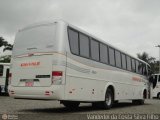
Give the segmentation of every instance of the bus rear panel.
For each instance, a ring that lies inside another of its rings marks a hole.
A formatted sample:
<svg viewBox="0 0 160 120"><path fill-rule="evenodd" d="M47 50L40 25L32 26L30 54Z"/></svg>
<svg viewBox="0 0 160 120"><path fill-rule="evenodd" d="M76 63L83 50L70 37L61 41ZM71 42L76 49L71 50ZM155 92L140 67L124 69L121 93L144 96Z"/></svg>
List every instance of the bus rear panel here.
<svg viewBox="0 0 160 120"><path fill-rule="evenodd" d="M59 37L59 33L63 37L64 31L63 25L56 22L52 23L50 23L38 25L34 25L30 27L28 27L20 31L16 36L15 44L14 45L12 59L11 80L10 79L11 84L9 88L9 92L10 96L17 98L44 99L63 99L64 97L64 92L63 94L64 89L65 79L66 60L65 47L65 43L64 38Z"/></svg>

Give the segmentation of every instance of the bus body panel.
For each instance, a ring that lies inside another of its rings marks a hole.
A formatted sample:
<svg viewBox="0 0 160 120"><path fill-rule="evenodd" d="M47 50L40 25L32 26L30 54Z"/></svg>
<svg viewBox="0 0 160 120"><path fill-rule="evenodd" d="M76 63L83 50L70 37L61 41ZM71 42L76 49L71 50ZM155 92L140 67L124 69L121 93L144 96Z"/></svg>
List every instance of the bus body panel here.
<svg viewBox="0 0 160 120"><path fill-rule="evenodd" d="M64 99L64 87L66 78L65 74L66 64L66 55L64 54L59 53L55 52L56 53L52 53L52 55L45 56L45 58L41 56L25 57L21 58L17 58L16 61L12 60L12 63L17 66L13 66L14 68L18 68L11 71L12 72L12 76L11 85L9 88L10 97L11 96L17 98L32 98L32 96L35 99L36 97L34 97L33 96L37 96L37 98L38 99ZM52 71L60 71L64 74L63 75L60 82L61 82L60 85L56 85L58 82L53 81ZM27 61L39 60L40 64L35 66L24 66L24 69L21 65L21 64L23 60ZM25 83L29 82L26 80L33 80L33 85L29 86ZM46 90L47 92L48 90L50 95L45 95ZM17 73L23 73L22 75ZM37 78L35 77L38 76ZM18 66L19 64L19 68Z"/></svg>
<svg viewBox="0 0 160 120"><path fill-rule="evenodd" d="M143 99L143 91L145 90L149 91L147 86L148 81L144 80L147 79L143 77L133 73L127 73L117 68L113 68L108 66L106 67L101 63L94 63L94 61L90 62L90 61L84 58L81 58L77 56L73 56L72 54L68 54L67 59L67 69L66 78L65 95L66 99L70 100L83 101L103 101L105 96L106 91L109 85L113 85L115 92L115 100L132 99ZM136 78L139 80L134 80Z"/></svg>
<svg viewBox="0 0 160 120"><path fill-rule="evenodd" d="M58 22L52 22L54 23L36 25L29 27L26 28L20 31L21 36L17 34L18 38L17 38L18 43L22 39L21 44L16 45L16 42L14 47L17 47L21 45L25 45L22 42L28 38L35 39L31 42L33 42L33 46L28 46L26 45L31 45L27 43L22 49L22 47L16 48L13 49L12 66L11 72L12 74L11 83L9 91L11 96L17 98L30 98L34 96L38 96L39 99L41 95L44 100L44 93L46 89L47 86L49 91L53 88L59 90L59 91L64 91L63 87L59 87L63 89L61 90L57 87L53 87L57 84L64 85L65 83L65 78L66 60L66 56L65 49L66 43L64 39L65 35L64 36L65 31L64 27L66 28L64 23L62 22L56 23ZM62 72L63 76L61 77L60 82L60 84L58 80L56 81L53 80L53 75L55 71ZM45 45L43 42L43 47L38 43L39 39L41 39L45 40L44 38L48 39L47 41L46 49L43 48ZM59 92L61 94L57 96L63 96L61 97L63 100L64 92ZM60 97L55 97L56 93L52 96L51 94L50 98L54 98L55 99ZM20 49L24 52L16 52ZM33 34L30 37L29 34ZM40 32L42 34L37 34ZM38 93L39 89L41 91ZM45 97L49 98L48 96ZM49 45L51 44L52 46ZM45 90L42 89L44 88ZM24 93L26 94L21 94Z"/></svg>
<svg viewBox="0 0 160 120"><path fill-rule="evenodd" d="M45 87L31 87L33 88L29 87L19 87L9 86L9 90L12 91L14 91L14 95L11 91L10 93L10 96L16 98L32 99L42 99L46 100L44 99L48 100L46 99L57 100L63 100L64 98L64 85L53 85L55 86ZM47 94L46 92L47 90Z"/></svg>
<svg viewBox="0 0 160 120"><path fill-rule="evenodd" d="M10 95L15 98L43 99L47 99L75 101L89 102L100 101L104 101L106 92L106 91L110 85L114 88L114 100L131 99L129 100L139 99L143 99L143 94L144 90L148 90L148 83L147 78L139 74L135 73L115 67L86 58L75 55L71 53L67 30L68 24L64 22L56 22L55 36L54 43L56 47L51 51L46 51L51 53L53 55L48 55L42 53L38 53L34 54L36 51L29 52L25 52L26 56L25 55L19 58L13 55L12 64L13 62L13 67L11 73L13 73L11 83L9 87ZM52 84L52 77L45 79L41 79L41 81L45 81L34 86L28 87L25 86L25 83L19 84L19 79L35 79L35 76L39 74L42 75L48 75L52 76L52 71L62 71L63 74L62 81L59 85ZM31 61L41 62L40 66L36 67L30 67L22 68L21 65L23 63L33 62ZM44 95L46 91L49 91L50 96Z"/></svg>

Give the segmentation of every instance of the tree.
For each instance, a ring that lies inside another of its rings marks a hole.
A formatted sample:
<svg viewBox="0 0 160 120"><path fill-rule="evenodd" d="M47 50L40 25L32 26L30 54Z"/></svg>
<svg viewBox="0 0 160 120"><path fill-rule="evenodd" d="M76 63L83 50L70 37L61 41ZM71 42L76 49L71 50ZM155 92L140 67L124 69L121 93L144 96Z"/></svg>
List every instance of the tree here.
<svg viewBox="0 0 160 120"><path fill-rule="evenodd" d="M148 53L144 52L142 54L138 53L137 56L138 58L148 63L149 64L153 62L155 62L155 58L153 57L149 57Z"/></svg>
<svg viewBox="0 0 160 120"><path fill-rule="evenodd" d="M148 63L149 64L150 64L152 72L154 73L158 73L158 61L155 61L157 60L153 57L151 57L147 54L149 53L143 52L142 54L138 53L137 56L138 58Z"/></svg>
<svg viewBox="0 0 160 120"><path fill-rule="evenodd" d="M7 50L11 50L10 51L13 49L13 45L9 44L7 41L5 41L3 37L0 37L0 47L4 47L3 50L3 52ZM0 62L7 63L9 63L11 59L11 55L6 55L4 56L0 56Z"/></svg>
<svg viewBox="0 0 160 120"><path fill-rule="evenodd" d="M4 45L3 51L10 50L10 52L13 48L13 45L10 44L6 41L5 41L3 37L0 37L0 47L3 47Z"/></svg>
<svg viewBox="0 0 160 120"><path fill-rule="evenodd" d="M4 55L6 56L1 56L0 59L0 64L1 62L4 63L10 63L11 57L11 55Z"/></svg>

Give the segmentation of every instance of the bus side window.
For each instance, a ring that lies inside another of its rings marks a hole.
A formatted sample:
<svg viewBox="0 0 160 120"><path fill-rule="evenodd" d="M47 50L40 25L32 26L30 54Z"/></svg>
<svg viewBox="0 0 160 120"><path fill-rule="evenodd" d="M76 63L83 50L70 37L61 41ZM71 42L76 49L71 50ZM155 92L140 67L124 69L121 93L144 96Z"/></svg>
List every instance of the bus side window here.
<svg viewBox="0 0 160 120"><path fill-rule="evenodd" d="M89 50L90 46L89 48L89 37L81 33L79 34L80 42L80 56L88 58L90 57L89 52L90 54Z"/></svg>
<svg viewBox="0 0 160 120"><path fill-rule="evenodd" d="M136 60L136 73L139 73L138 66L139 68L139 61Z"/></svg>
<svg viewBox="0 0 160 120"><path fill-rule="evenodd" d="M122 67L121 62L121 53L119 51L115 50L115 55L116 63L116 67L122 68L120 67Z"/></svg>
<svg viewBox="0 0 160 120"><path fill-rule="evenodd" d="M136 68L135 59L132 58L131 60L132 62L131 61L132 67L132 71L135 72L136 72Z"/></svg>
<svg viewBox="0 0 160 120"><path fill-rule="evenodd" d="M144 74L142 73L143 71L143 64L141 62L137 61L136 62L136 72L140 74Z"/></svg>
<svg viewBox="0 0 160 120"><path fill-rule="evenodd" d="M127 70L131 71L131 59L128 55L127 58Z"/></svg>
<svg viewBox="0 0 160 120"><path fill-rule="evenodd" d="M97 40L91 39L91 43L90 41L91 47L91 58L94 60L99 61L99 42L95 41Z"/></svg>
<svg viewBox="0 0 160 120"><path fill-rule="evenodd" d="M100 43L100 61L104 63L108 64L108 46L107 46L104 44Z"/></svg>
<svg viewBox="0 0 160 120"><path fill-rule="evenodd" d="M159 77L158 80L159 83L160 81L160 75L157 77Z"/></svg>
<svg viewBox="0 0 160 120"><path fill-rule="evenodd" d="M109 61L110 65L115 66L115 51L114 53L115 50L114 49L109 47Z"/></svg>
<svg viewBox="0 0 160 120"><path fill-rule="evenodd" d="M147 76L147 73L146 66L147 65L143 64L143 75Z"/></svg>
<svg viewBox="0 0 160 120"><path fill-rule="evenodd" d="M71 29L69 29L68 32L69 38L70 48L72 53L78 55L79 55L79 47L78 36L78 32L75 31Z"/></svg>
<svg viewBox="0 0 160 120"><path fill-rule="evenodd" d="M141 61L138 67L139 73L142 74L143 70L143 65Z"/></svg>
<svg viewBox="0 0 160 120"><path fill-rule="evenodd" d="M0 76L3 76L3 69L4 69L3 65L0 65Z"/></svg>
<svg viewBox="0 0 160 120"><path fill-rule="evenodd" d="M122 68L125 69L126 69L127 64L126 63L126 55L125 54L121 54L122 58Z"/></svg>

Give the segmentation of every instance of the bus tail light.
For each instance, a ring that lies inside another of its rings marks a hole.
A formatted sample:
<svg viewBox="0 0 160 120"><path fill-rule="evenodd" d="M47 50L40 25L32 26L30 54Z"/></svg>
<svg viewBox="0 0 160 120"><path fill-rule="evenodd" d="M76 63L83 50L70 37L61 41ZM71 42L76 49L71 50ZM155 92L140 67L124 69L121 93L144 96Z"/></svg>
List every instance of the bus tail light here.
<svg viewBox="0 0 160 120"><path fill-rule="evenodd" d="M9 79L8 84L10 85L11 84L12 74L13 73L9 73Z"/></svg>
<svg viewBox="0 0 160 120"><path fill-rule="evenodd" d="M62 84L62 80L63 72L61 71L52 71L52 84L58 84L56 85Z"/></svg>

